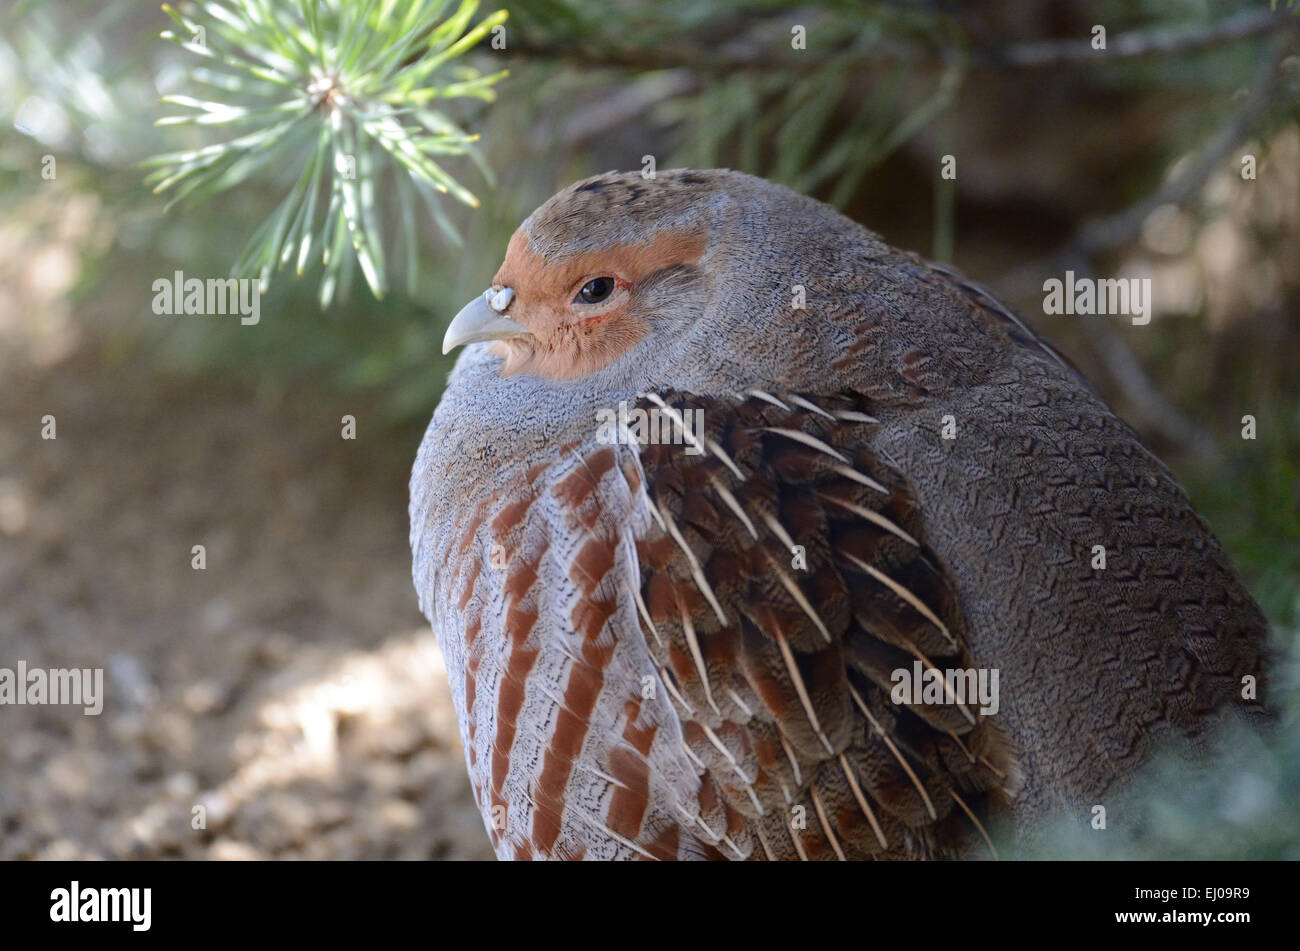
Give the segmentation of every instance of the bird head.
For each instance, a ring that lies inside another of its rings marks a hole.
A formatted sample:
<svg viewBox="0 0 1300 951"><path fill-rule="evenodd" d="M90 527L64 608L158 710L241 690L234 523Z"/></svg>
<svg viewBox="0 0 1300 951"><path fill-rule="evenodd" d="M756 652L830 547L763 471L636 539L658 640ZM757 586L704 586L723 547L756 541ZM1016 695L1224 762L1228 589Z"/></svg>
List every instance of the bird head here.
<svg viewBox="0 0 1300 951"><path fill-rule="evenodd" d="M463 308L451 322L442 345L444 353L459 345L491 340L491 351L504 359L501 375L526 374L562 380L588 376L640 351L650 352L683 330L683 324L698 318L712 296L715 284L708 266L720 216L731 201L729 185L742 176L723 171L672 170L646 180L640 173L607 173L575 183L556 194L528 217L514 234L490 288Z"/></svg>
<svg viewBox="0 0 1300 951"><path fill-rule="evenodd" d="M483 386L490 375L528 384L509 392L546 394L558 387L595 395L669 388L704 394L734 393L752 387L829 388L868 378L888 395L907 390L906 371L924 354L936 387L962 374L960 354L993 340L962 297L913 257L894 250L873 233L820 202L763 179L725 169L677 169L645 178L638 172L606 173L569 185L541 205L515 231L492 285L457 313L444 335L443 353L463 344L481 344L459 365Z"/></svg>

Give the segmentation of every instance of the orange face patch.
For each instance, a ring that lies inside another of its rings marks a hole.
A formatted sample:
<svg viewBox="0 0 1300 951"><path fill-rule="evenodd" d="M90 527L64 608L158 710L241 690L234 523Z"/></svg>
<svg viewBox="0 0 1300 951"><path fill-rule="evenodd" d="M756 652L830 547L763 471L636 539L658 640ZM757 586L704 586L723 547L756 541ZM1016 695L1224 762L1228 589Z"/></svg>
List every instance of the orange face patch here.
<svg viewBox="0 0 1300 951"><path fill-rule="evenodd" d="M637 286L644 278L666 268L696 262L705 248L704 234L660 231L644 244L621 244L554 262L530 249L528 235L520 228L510 240L504 262L494 278L493 285L513 288L515 296L507 316L526 327L533 335L493 343L492 351L506 359L503 375L525 372L556 379L572 379L590 374L610 364L641 340L646 328L631 310ZM598 304L574 304L574 299L587 280L607 276L615 279L615 292Z"/></svg>

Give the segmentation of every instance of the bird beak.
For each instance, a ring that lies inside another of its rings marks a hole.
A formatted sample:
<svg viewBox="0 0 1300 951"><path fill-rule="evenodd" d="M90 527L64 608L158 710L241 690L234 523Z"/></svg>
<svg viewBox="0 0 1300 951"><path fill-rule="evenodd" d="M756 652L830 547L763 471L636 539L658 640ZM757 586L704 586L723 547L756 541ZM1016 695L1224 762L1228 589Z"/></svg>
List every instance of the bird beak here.
<svg viewBox="0 0 1300 951"><path fill-rule="evenodd" d="M487 291L464 306L453 319L448 327L443 340L442 351L445 355L458 346L482 341L506 339L532 333L527 328L502 314L513 298L513 293L509 288Z"/></svg>

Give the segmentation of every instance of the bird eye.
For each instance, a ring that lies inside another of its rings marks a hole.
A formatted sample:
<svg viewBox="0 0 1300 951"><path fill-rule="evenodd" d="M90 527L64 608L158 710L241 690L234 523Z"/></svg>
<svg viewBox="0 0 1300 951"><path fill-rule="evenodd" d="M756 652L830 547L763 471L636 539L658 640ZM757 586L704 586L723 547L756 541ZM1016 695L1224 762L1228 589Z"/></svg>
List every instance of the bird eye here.
<svg viewBox="0 0 1300 951"><path fill-rule="evenodd" d="M615 280L611 277L606 276L596 278L589 281L582 287L575 302L581 302L591 304L603 301L611 294L615 287Z"/></svg>

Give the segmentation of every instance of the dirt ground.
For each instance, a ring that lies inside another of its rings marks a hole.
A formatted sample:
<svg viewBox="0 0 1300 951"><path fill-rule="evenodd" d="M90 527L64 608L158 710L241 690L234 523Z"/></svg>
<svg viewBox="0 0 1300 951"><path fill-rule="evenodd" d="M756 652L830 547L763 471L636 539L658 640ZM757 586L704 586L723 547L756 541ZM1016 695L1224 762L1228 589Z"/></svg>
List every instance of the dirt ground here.
<svg viewBox="0 0 1300 951"><path fill-rule="evenodd" d="M0 858L129 858L484 859L492 853L470 793L440 655L415 603L407 547L406 480L415 448L384 445L364 414L305 393L274 401L208 381L171 384L134 379L130 365L107 369L99 356L74 356L50 368L3 371L0 423L0 667L103 667L106 701L99 717L71 707L0 706ZM341 439L340 416L358 415L358 440ZM56 418L57 439L41 439L42 416ZM192 568L192 546L206 546L206 569Z"/></svg>

